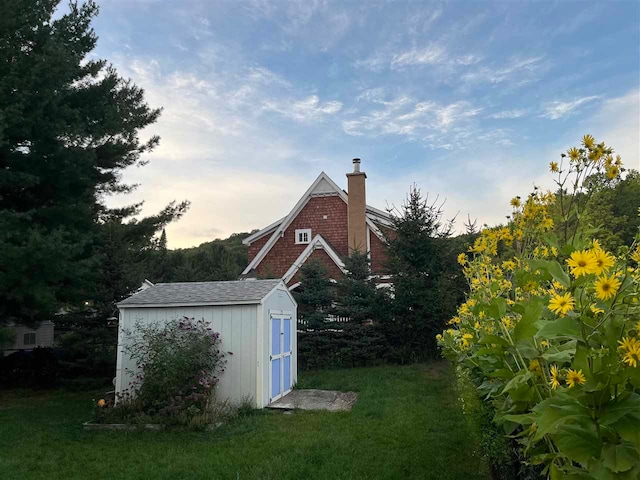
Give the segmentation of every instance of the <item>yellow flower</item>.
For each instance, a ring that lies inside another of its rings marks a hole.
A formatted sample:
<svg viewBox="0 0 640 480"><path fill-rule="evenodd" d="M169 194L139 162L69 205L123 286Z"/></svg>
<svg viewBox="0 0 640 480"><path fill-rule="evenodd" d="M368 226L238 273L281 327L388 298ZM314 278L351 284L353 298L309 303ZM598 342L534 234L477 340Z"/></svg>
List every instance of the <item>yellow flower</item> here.
<svg viewBox="0 0 640 480"><path fill-rule="evenodd" d="M594 255L589 251L574 251L567 261L567 263L571 269L571 273L576 277L597 272L597 262Z"/></svg>
<svg viewBox="0 0 640 480"><path fill-rule="evenodd" d="M619 345L619 349L628 351L640 348L640 343L636 338L628 337L623 337L622 341L618 341Z"/></svg>
<svg viewBox="0 0 640 480"><path fill-rule="evenodd" d="M436 336L436 340L438 341L442 341L443 338L441 334L437 334Z"/></svg>
<svg viewBox="0 0 640 480"><path fill-rule="evenodd" d="M515 208L519 208L521 205L520 197L515 197L511 199L510 204L511 206Z"/></svg>
<svg viewBox="0 0 640 480"><path fill-rule="evenodd" d="M555 364L551 366L550 371L550 384L551 388L555 390L559 385L560 387L559 374L558 368Z"/></svg>
<svg viewBox="0 0 640 480"><path fill-rule="evenodd" d="M595 314L599 314L604 313L604 310L600 308L599 308L595 303L590 306L590 310Z"/></svg>
<svg viewBox="0 0 640 480"><path fill-rule="evenodd" d="M570 388L574 388L573 387L578 384L586 384L586 379L581 369L577 371L573 369L568 369L566 376L566 381Z"/></svg>
<svg viewBox="0 0 640 480"><path fill-rule="evenodd" d="M502 266L505 270L510 271L516 270L515 269L515 264L513 261L509 260L502 262Z"/></svg>
<svg viewBox="0 0 640 480"><path fill-rule="evenodd" d="M549 163L550 169L551 172L555 173L559 172L559 170L558 163L553 161Z"/></svg>
<svg viewBox="0 0 640 480"><path fill-rule="evenodd" d="M580 152L577 148L573 147L567 151L567 153L570 158L570 160L574 162L578 160L580 156Z"/></svg>
<svg viewBox="0 0 640 480"><path fill-rule="evenodd" d="M615 296L621 284L621 283L615 275L611 275L610 277L604 276L600 277L595 283L595 288L597 297L602 300L607 300Z"/></svg>
<svg viewBox="0 0 640 480"><path fill-rule="evenodd" d="M569 292L568 292L563 295L555 295L550 301L548 307L551 311L558 315L564 316L568 312L572 310L575 304L575 301Z"/></svg>
<svg viewBox="0 0 640 480"><path fill-rule="evenodd" d="M592 251L597 264L597 269L596 273L601 273L602 271L606 271L610 268L615 264L615 257L601 249L598 244L598 248L594 247ZM596 244L596 242L593 243Z"/></svg>
<svg viewBox="0 0 640 480"><path fill-rule="evenodd" d="M549 343L547 340L542 340L540 343L540 345L544 348L548 348L550 344Z"/></svg>
<svg viewBox="0 0 640 480"><path fill-rule="evenodd" d="M105 407L106 403L107 402L103 399L100 399L97 403L98 407L102 408Z"/></svg>
<svg viewBox="0 0 640 480"><path fill-rule="evenodd" d="M639 245L631 256L631 259L638 263L640 263L640 247Z"/></svg>
<svg viewBox="0 0 640 480"><path fill-rule="evenodd" d="M617 165L613 165L606 169L606 175L608 179L614 179L620 175L620 169Z"/></svg>
<svg viewBox="0 0 640 480"><path fill-rule="evenodd" d="M594 144L595 144L595 140L593 136L589 134L583 136L582 142L585 147L590 149L593 148Z"/></svg>
<svg viewBox="0 0 640 480"><path fill-rule="evenodd" d="M464 253L460 253L457 258L457 260L460 265L464 265L467 261L467 257Z"/></svg>
<svg viewBox="0 0 640 480"><path fill-rule="evenodd" d="M623 356L623 362L627 364L636 368L640 359L640 343L636 343L634 348L630 349L626 351Z"/></svg>

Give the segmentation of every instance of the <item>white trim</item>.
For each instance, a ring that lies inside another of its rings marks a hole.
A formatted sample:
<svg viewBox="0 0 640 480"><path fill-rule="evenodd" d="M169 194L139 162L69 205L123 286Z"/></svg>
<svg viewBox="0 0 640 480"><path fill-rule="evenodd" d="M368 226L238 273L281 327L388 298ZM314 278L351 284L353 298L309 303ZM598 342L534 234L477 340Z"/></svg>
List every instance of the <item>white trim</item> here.
<svg viewBox="0 0 640 480"><path fill-rule="evenodd" d="M265 235L274 231L282 222L286 217L283 217L275 222L249 236L242 240L242 244L249 245Z"/></svg>
<svg viewBox="0 0 640 480"><path fill-rule="evenodd" d="M308 244L311 242L312 238L312 229L310 228L306 228L304 229L296 229L295 231L295 235L294 240L295 244ZM303 235L306 234L307 241L301 240L301 235Z"/></svg>
<svg viewBox="0 0 640 480"><path fill-rule="evenodd" d="M297 319L293 316L292 312L276 310L269 310L269 335L268 339L269 353L268 357L269 361L268 376L268 405L291 392L297 378L297 342L295 336L297 336ZM279 374L280 380L279 393L273 397L271 396L273 379L272 374L273 369L272 364L273 360L280 360L280 370ZM273 322L274 318L280 320L280 343L279 354L272 356L273 328ZM285 391L284 384L284 360L286 356L290 357L290 362L289 379L291 384ZM285 349L284 340L284 324L285 320L290 320L290 326L289 337L290 343L288 349Z"/></svg>
<svg viewBox="0 0 640 480"><path fill-rule="evenodd" d="M289 291L291 291L295 289L296 288L301 285L301 282L297 282L293 284L289 287Z"/></svg>
<svg viewBox="0 0 640 480"><path fill-rule="evenodd" d="M279 290L285 292L296 307L298 306L297 302L287 287L285 282L282 279L271 291L264 296L260 302L262 304L264 304L267 299L276 291Z"/></svg>
<svg viewBox="0 0 640 480"><path fill-rule="evenodd" d="M316 249L323 249L331 259L340 269L343 273L347 273L343 261L334 249L327 243L321 235L317 234L282 277L284 282L288 283Z"/></svg>
<svg viewBox="0 0 640 480"><path fill-rule="evenodd" d="M117 305L119 309L136 308L152 308L175 307L186 307L209 306L243 305L250 305L262 303L262 299L257 299L253 300L234 301L216 302L195 302L191 303L187 302L167 303L139 304L133 304Z"/></svg>

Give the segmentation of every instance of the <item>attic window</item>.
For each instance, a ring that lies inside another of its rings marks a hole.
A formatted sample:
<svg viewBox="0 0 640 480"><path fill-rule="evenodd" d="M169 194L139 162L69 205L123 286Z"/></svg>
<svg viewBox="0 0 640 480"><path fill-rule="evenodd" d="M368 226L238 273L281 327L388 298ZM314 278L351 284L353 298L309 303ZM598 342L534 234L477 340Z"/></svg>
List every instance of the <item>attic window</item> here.
<svg viewBox="0 0 640 480"><path fill-rule="evenodd" d="M296 230L295 231L295 243L298 244L309 244L311 240L311 229L298 229Z"/></svg>

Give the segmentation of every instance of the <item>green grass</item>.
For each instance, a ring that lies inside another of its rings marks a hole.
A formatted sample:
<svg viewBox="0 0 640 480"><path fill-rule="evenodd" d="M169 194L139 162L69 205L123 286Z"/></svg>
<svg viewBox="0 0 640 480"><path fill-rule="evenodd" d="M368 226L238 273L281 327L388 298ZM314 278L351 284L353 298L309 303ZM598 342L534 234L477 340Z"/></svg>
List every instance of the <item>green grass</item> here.
<svg viewBox="0 0 640 480"><path fill-rule="evenodd" d="M91 416L91 401L99 394L63 392L0 392L0 476L3 480L18 479L291 479L488 479L480 457L474 455L474 447L457 404L452 371L443 362L427 365L368 368L304 373L299 380L299 388L317 388L359 392L359 399L352 412L296 412L290 415L268 411L237 419L213 432L124 432L84 431L80 425Z"/></svg>

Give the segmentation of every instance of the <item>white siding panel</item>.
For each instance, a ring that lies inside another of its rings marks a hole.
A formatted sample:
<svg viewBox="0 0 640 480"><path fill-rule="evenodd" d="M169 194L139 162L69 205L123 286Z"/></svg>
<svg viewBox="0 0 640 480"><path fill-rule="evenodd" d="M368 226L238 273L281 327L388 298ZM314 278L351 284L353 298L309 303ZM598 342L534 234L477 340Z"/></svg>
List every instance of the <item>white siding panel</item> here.
<svg viewBox="0 0 640 480"><path fill-rule="evenodd" d="M135 371L135 366L123 349L126 339L122 332L134 329L136 321L146 325L165 322L186 316L198 320L204 319L210 323L210 327L221 334L221 348L223 352L231 351L234 355L227 355L227 364L217 388L217 393L220 398L228 398L235 402L246 396L257 398L256 385L256 341L255 332L257 305L239 305L235 306L204 306L200 307L134 308L121 310L117 372L117 390L121 392L127 389L132 376L126 374L127 370Z"/></svg>

